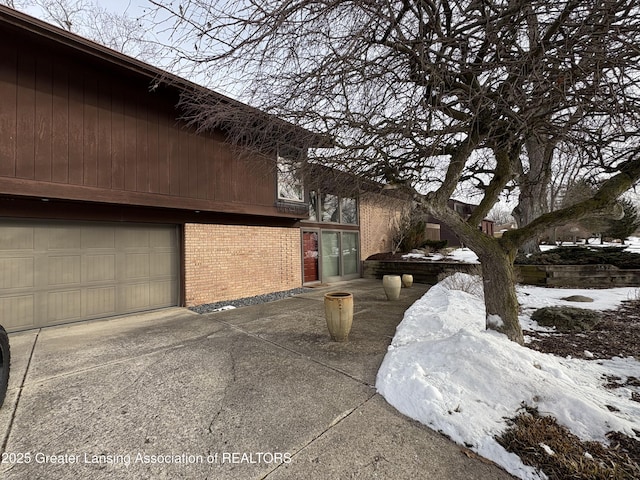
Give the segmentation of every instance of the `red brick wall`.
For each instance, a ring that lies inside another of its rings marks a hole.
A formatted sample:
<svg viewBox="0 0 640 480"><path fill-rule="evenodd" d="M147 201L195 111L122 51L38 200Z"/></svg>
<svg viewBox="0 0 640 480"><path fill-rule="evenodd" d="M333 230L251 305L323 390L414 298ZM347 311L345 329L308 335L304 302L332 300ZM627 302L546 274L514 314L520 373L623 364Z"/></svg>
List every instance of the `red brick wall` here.
<svg viewBox="0 0 640 480"><path fill-rule="evenodd" d="M300 230L296 228L261 227L199 224L185 224L185 299L186 307L298 288L302 285L301 272Z"/></svg>

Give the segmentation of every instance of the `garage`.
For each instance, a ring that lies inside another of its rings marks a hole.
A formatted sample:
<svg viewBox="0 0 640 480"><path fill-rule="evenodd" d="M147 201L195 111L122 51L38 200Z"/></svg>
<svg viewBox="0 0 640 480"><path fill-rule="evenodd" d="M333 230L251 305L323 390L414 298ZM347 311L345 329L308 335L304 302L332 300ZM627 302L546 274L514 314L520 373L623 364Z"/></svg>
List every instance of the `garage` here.
<svg viewBox="0 0 640 480"><path fill-rule="evenodd" d="M16 220L2 219L0 223L0 316L2 323L8 331L14 331L131 313L179 305L179 253L178 228L174 225L151 225L145 224Z"/></svg>

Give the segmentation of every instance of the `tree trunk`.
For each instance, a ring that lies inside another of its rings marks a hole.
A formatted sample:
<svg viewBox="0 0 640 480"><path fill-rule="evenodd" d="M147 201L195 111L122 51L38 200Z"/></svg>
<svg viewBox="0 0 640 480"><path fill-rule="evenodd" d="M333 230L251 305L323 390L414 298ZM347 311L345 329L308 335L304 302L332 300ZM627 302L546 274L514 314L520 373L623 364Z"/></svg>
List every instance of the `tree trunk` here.
<svg viewBox="0 0 640 480"><path fill-rule="evenodd" d="M536 137L530 137L525 141L529 166L529 172L519 181L519 202L512 214L516 220L518 228L525 226L549 210L548 195L550 180L550 172L551 156L553 149L549 141L545 141ZM531 238L520 247L520 252L526 254L540 253L538 238Z"/></svg>
<svg viewBox="0 0 640 480"><path fill-rule="evenodd" d="M506 334L509 339L522 345L525 341L518 317L519 306L515 286L515 271L513 263L514 254L506 254L502 252L487 252L479 255L482 266L485 303L487 319L486 327Z"/></svg>

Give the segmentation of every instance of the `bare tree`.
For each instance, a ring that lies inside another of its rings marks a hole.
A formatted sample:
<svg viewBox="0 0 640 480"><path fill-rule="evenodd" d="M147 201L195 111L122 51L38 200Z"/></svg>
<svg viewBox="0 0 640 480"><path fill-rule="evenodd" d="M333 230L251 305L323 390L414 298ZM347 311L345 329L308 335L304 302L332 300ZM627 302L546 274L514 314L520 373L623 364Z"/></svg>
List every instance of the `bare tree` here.
<svg viewBox="0 0 640 480"><path fill-rule="evenodd" d="M153 40L149 31L141 19L131 17L125 13L116 13L106 9L92 0L4 0L8 5L19 10L29 9L44 20L66 30L85 37L110 48L135 57L141 60L157 63L162 47L159 43Z"/></svg>
<svg viewBox="0 0 640 480"><path fill-rule="evenodd" d="M14 9L21 10L22 10L33 4L33 0L0 0L0 5L4 5Z"/></svg>
<svg viewBox="0 0 640 480"><path fill-rule="evenodd" d="M387 182L411 193L422 207L451 228L478 255L483 267L487 326L499 330L518 343L523 341L515 292L513 260L519 247L551 227L592 214L619 215L616 199L640 178L639 118L640 12L636 0L396 0L249 0L245 2L202 0L184 1L177 6L154 0L158 18L168 15L179 60L188 59L219 80L246 86L239 95L265 112L332 136L334 149L316 152L312 160ZM476 228L505 190L516 188L536 201L549 193L535 190L535 185L548 182L550 159L558 146L591 164L602 182L592 197L553 212L535 211L500 239L491 238ZM230 116L226 103L184 98L195 125L249 132L256 123ZM478 208L466 219L447 206L446 202L461 183L470 183L481 196Z"/></svg>

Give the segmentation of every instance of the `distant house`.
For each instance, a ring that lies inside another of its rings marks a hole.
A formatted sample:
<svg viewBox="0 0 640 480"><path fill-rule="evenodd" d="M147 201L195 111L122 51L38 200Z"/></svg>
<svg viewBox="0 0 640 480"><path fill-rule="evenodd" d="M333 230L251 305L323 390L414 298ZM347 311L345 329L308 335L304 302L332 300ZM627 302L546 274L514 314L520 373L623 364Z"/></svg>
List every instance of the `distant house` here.
<svg viewBox="0 0 640 480"><path fill-rule="evenodd" d="M198 132L181 121L182 113L176 106L183 86L202 88L148 65L6 7L0 8L0 193L0 314L8 330L19 330L174 306L191 306L295 288L304 284L356 277L360 275L360 258L390 248L390 221L403 205L390 202L373 190L340 190L329 184L315 185L275 168L286 151L302 152L314 145L312 132L305 132L306 144L290 140L301 135L282 136L280 149L240 154L230 145L223 131ZM213 92L208 93L245 113L248 107ZM302 131L282 121L282 131Z"/></svg>
<svg viewBox="0 0 640 480"><path fill-rule="evenodd" d="M433 218L428 219L429 224L439 225L440 235L440 240L447 240L447 245L453 247L462 245L461 241L455 233L448 227L444 224ZM448 204L449 208L453 209L465 219L469 217L477 206L477 205L467 203L452 199L449 199ZM483 219L477 227L489 236L494 236L495 225L493 221L488 219ZM428 230L429 233L435 231L434 227Z"/></svg>

